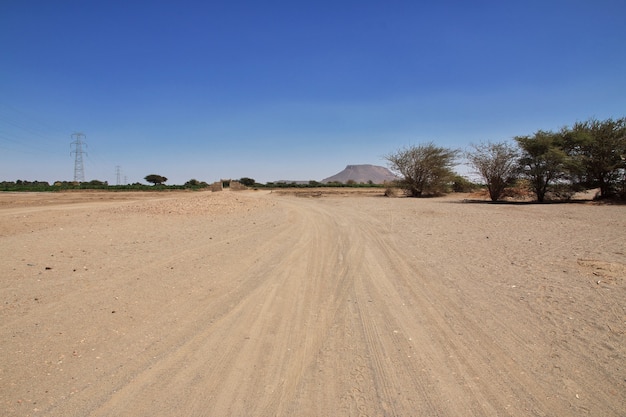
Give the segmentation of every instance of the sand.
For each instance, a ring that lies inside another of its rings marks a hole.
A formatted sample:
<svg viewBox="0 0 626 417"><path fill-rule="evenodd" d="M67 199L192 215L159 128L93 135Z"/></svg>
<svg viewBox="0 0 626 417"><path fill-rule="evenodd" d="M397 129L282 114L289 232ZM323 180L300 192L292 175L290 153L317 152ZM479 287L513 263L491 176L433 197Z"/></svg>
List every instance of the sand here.
<svg viewBox="0 0 626 417"><path fill-rule="evenodd" d="M594 204L493 204L464 202L462 194L432 199L386 198L374 193L318 192L302 194L250 191L146 193L107 193L97 192L0 194L0 415L5 416L620 416L626 415L626 207Z"/></svg>

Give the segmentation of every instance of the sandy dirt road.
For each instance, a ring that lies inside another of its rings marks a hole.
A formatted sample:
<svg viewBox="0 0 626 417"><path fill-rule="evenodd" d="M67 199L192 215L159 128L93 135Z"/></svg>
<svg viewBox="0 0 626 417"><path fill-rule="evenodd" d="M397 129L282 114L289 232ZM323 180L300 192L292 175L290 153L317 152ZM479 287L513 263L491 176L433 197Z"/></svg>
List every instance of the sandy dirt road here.
<svg viewBox="0 0 626 417"><path fill-rule="evenodd" d="M464 203L459 196L422 200L355 195L307 197L261 192L110 194L104 193L0 194L0 416L343 416L626 416L626 208L585 204L549 205L503 205Z"/></svg>

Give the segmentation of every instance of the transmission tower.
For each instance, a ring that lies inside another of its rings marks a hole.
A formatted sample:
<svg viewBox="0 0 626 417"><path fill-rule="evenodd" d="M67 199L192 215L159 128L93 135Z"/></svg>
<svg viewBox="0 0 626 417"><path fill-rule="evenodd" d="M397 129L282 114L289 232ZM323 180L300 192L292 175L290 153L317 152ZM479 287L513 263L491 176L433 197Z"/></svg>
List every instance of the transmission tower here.
<svg viewBox="0 0 626 417"><path fill-rule="evenodd" d="M70 136L75 140L71 144L72 149L70 155L75 155L74 178L74 182L84 182L84 175L83 154L87 154L83 149L83 144L86 148L87 144L83 141L86 136L82 133L74 133Z"/></svg>
<svg viewBox="0 0 626 417"><path fill-rule="evenodd" d="M116 167L116 185L121 185L121 168L118 164Z"/></svg>

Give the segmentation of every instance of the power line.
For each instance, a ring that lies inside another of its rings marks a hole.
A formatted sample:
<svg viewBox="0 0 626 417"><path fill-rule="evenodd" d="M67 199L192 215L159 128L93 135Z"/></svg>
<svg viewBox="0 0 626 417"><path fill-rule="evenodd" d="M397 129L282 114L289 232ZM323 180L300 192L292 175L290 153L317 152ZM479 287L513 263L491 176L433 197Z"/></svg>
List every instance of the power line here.
<svg viewBox="0 0 626 417"><path fill-rule="evenodd" d="M4 136L4 140L18 141L24 145L28 142L28 148L32 150L33 146L33 142L39 142L34 145L40 145L47 149L41 149L41 151L46 153L50 151L50 146L56 142L55 136L62 130L45 122L40 118L5 103L0 102L0 127Z"/></svg>

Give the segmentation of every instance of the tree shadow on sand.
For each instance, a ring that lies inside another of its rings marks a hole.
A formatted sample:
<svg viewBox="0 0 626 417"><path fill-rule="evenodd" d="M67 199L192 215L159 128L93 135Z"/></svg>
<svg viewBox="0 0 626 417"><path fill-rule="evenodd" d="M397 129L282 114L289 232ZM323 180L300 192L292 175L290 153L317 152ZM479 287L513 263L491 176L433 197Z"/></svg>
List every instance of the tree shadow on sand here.
<svg viewBox="0 0 626 417"><path fill-rule="evenodd" d="M516 200L501 200L495 201L480 199L464 199L460 200L450 201L450 203L471 204L498 205L516 205L520 206L529 205L547 205L556 204L560 205L577 204L610 205L626 205L626 200L622 199L575 199L549 200L541 202L534 200L526 200L522 201Z"/></svg>

